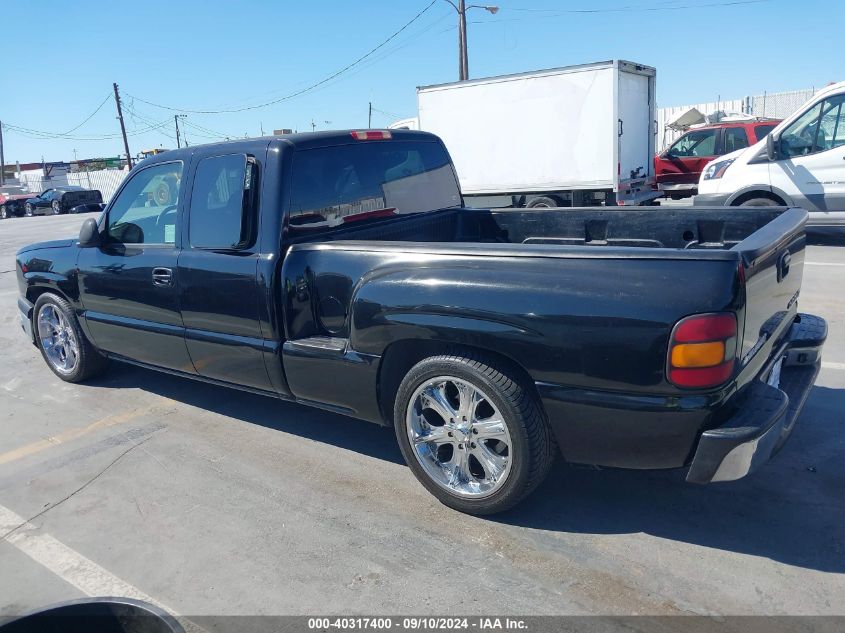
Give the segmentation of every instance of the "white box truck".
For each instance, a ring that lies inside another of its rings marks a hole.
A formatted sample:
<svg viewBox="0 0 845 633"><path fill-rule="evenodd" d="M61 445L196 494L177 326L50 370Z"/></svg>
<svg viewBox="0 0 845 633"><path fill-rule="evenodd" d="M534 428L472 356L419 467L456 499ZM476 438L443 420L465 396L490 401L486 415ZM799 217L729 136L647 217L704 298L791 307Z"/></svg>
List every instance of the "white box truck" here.
<svg viewBox="0 0 845 633"><path fill-rule="evenodd" d="M516 207L548 207L605 204L634 205L644 203L660 195L653 189L653 161L655 142L655 68L626 61L617 60L417 88L419 129L440 135L453 158L468 206Z"/></svg>

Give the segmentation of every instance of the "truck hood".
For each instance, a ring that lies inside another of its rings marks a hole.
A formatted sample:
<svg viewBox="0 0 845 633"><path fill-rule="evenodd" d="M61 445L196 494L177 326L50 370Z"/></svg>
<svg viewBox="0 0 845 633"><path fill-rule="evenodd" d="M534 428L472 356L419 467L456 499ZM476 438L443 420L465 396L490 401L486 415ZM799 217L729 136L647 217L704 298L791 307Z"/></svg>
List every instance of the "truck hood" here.
<svg viewBox="0 0 845 633"><path fill-rule="evenodd" d="M34 243L25 246L18 250L16 254L20 254L37 250L70 247L76 243L76 239L63 239L61 240L54 240Z"/></svg>

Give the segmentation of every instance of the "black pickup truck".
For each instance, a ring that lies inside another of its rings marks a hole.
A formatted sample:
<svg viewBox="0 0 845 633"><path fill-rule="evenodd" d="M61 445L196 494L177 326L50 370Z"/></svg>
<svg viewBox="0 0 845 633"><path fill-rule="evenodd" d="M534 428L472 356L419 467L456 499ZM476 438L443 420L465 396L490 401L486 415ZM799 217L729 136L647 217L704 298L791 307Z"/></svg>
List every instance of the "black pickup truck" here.
<svg viewBox="0 0 845 633"><path fill-rule="evenodd" d="M476 210L464 208L453 167L442 141L430 134L406 131L346 131L273 137L191 147L149 158L132 171L99 219L85 220L79 238L30 245L16 254L22 326L59 379L77 383L101 371L108 358L331 410L393 428L406 461L423 485L445 504L469 513L493 513L514 505L539 484L559 451L571 463L638 469L686 468L688 481L701 483L739 479L768 459L787 439L817 375L827 325L822 319L796 311L804 261L806 212L800 209L745 208Z"/></svg>

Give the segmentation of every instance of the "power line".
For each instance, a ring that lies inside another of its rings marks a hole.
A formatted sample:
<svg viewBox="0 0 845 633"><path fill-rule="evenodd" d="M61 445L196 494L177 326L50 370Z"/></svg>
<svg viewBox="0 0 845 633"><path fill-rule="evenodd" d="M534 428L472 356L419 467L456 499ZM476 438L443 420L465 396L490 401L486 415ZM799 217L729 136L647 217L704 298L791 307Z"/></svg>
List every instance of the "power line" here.
<svg viewBox="0 0 845 633"><path fill-rule="evenodd" d="M772 0L728 0L715 2L677 5L647 6L628 5L620 7L573 9L548 9L513 7L501 7L501 11L513 11L546 14L538 17L557 17L569 14L594 14L628 12L650 12L707 8L727 6L747 5L765 3ZM473 23L489 23L521 20L512 18L478 21Z"/></svg>
<svg viewBox="0 0 845 633"><path fill-rule="evenodd" d="M69 134L75 131L81 127L97 114L112 96L110 92L106 96L96 109L85 119L78 125L73 128L62 134L62 136Z"/></svg>
<svg viewBox="0 0 845 633"><path fill-rule="evenodd" d="M84 125L99 112L112 96L108 93L103 100L91 114L89 115L80 123L66 132L50 132L28 128L7 123L6 126L19 132L24 131L32 135L37 135L46 138L67 138L73 140L88 140L86 139L77 139L69 135ZM97 134L96 136L109 136Z"/></svg>
<svg viewBox="0 0 845 633"><path fill-rule="evenodd" d="M45 133L40 131L4 123L4 128L14 132L19 135L38 140L52 140L57 139L83 141L95 141L112 140L123 136L119 133L98 135L85 137L79 136L61 136L51 133ZM146 128L128 131L126 135L139 135L156 130L170 123L170 118L154 124Z"/></svg>
<svg viewBox="0 0 845 633"><path fill-rule="evenodd" d="M399 29L375 47L351 63L329 76L307 87L277 99L260 104L238 108L214 110L196 110L184 108L177 108L151 102L132 95L126 94L137 100L151 106L172 111L184 112L198 114L212 114L235 113L267 107L296 97L311 91L343 74L365 60L385 46L414 23L436 4L439 0L432 0L429 4Z"/></svg>

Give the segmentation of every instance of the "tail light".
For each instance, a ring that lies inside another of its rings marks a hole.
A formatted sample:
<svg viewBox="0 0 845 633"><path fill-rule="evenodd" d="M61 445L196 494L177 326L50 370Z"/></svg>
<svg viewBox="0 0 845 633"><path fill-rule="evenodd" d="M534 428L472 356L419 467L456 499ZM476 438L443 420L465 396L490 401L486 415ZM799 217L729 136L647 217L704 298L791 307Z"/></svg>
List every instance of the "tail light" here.
<svg viewBox="0 0 845 633"><path fill-rule="evenodd" d="M671 334L667 365L668 380L676 386L688 388L702 388L718 386L724 383L732 376L735 364L737 341L737 323L735 313L712 313L691 316L681 320L675 326Z"/></svg>
<svg viewBox="0 0 845 633"><path fill-rule="evenodd" d="M385 140L393 138L391 132L386 130L363 130L359 131L352 131L351 134L355 140Z"/></svg>

